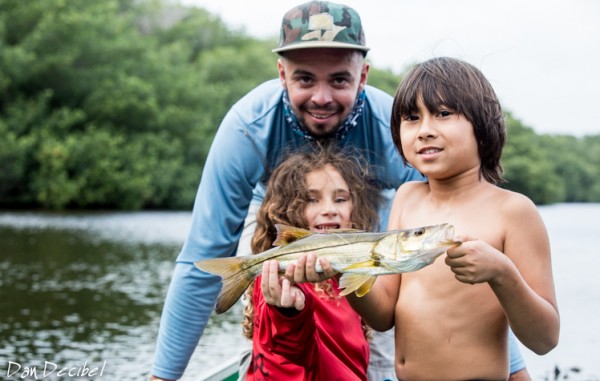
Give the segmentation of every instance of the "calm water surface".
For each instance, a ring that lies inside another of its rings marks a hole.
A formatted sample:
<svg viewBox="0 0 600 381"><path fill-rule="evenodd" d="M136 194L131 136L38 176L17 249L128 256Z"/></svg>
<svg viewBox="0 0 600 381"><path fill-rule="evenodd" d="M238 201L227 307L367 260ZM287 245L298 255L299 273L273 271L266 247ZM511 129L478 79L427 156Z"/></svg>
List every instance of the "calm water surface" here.
<svg viewBox="0 0 600 381"><path fill-rule="evenodd" d="M36 367L40 378L45 362L57 365L55 372L44 379L66 379L55 377L58 370L66 367L74 373L95 368L104 375L94 379L142 380L146 378L151 365L160 312L176 256L189 229L191 214L186 212L168 212L57 214L0 212L0 379L5 379L12 361L11 372L22 366L10 379L20 380L26 370ZM558 347L547 356L537 356L523 347L523 353L534 380L554 380L555 366L560 372L560 379L579 380L600 380L600 254L600 204L562 204L539 208L550 233L553 255L554 274L562 322L561 339ZM224 359L236 354L244 343L240 333L241 306L237 305L227 313L212 318L182 380L192 380L208 368L222 363Z"/></svg>

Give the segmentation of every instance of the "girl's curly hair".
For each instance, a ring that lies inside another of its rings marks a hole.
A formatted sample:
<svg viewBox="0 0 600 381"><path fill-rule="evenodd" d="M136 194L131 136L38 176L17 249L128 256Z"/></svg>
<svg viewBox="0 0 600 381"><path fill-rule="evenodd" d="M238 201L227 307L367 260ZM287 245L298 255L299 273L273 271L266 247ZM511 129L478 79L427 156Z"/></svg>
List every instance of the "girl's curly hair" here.
<svg viewBox="0 0 600 381"><path fill-rule="evenodd" d="M252 253L256 254L270 249L277 236L276 223L308 229L308 224L304 217L305 207L309 199L306 183L306 175L315 170L323 169L326 165L330 165L336 169L348 185L353 203L351 215L352 227L359 230L372 231L379 229L378 207L381 201L380 188L376 181L376 176L363 155L356 149L340 149L332 144L326 145L319 144L305 150L287 155L285 159L273 172L268 182L265 197L256 217L256 229L251 242ZM247 290L246 297L248 302L244 311L243 331L245 336L251 339L253 332L253 312L252 293L254 288L252 284ZM334 297L334 291L328 281L316 285L317 292L324 296Z"/></svg>

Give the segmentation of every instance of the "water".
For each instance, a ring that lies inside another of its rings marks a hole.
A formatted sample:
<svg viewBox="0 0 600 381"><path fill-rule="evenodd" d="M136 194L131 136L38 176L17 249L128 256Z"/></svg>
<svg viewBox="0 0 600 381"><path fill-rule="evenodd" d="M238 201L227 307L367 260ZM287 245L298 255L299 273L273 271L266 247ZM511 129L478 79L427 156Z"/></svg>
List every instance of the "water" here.
<svg viewBox="0 0 600 381"><path fill-rule="evenodd" d="M189 229L191 214L186 212L168 212L57 214L0 212L0 379L6 378L10 361L14 372L18 363L23 367L9 379L21 379L26 369L36 367L40 379L45 362L56 364L56 370L47 379L66 379L55 376L61 368L80 373L96 368L96 375L102 370L102 377L87 377L98 379L145 380L151 365L160 312L176 256ZM597 327L600 315L600 257L596 254L600 243L600 204L562 204L539 208L551 236L554 274L561 316L561 339L558 347L546 356L538 356L522 348L528 367L534 380L553 380L555 367L570 380L600 380L600 333ZM232 310L211 320L183 378L190 381L210 367L237 353L244 341L240 333L240 306L236 305ZM575 367L581 370L577 374L570 370Z"/></svg>

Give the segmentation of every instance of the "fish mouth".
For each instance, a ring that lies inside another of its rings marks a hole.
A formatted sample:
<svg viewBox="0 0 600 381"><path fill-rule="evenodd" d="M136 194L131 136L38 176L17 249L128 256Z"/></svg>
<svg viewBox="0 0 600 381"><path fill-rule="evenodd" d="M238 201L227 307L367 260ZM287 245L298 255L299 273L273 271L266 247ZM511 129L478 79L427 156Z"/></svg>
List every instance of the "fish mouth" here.
<svg viewBox="0 0 600 381"><path fill-rule="evenodd" d="M328 230L336 229L340 229L341 225L337 223L326 223L322 224L317 224L310 229L314 232L321 233L327 233Z"/></svg>

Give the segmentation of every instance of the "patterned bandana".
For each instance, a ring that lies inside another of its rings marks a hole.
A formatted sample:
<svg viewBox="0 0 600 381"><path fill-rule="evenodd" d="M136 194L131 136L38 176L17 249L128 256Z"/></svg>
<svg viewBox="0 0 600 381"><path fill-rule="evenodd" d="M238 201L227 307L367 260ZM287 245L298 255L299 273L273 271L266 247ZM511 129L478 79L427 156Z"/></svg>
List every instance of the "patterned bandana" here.
<svg viewBox="0 0 600 381"><path fill-rule="evenodd" d="M365 98L365 92L363 89L358 96L351 112L335 132L335 136L332 138L338 141L342 141L346 136L358 123L357 121L361 114L364 108ZM316 141L315 137L311 135L309 131L298 121L292 109L287 91L285 89L283 95L284 113L285 119L290 125L295 133L312 142Z"/></svg>

